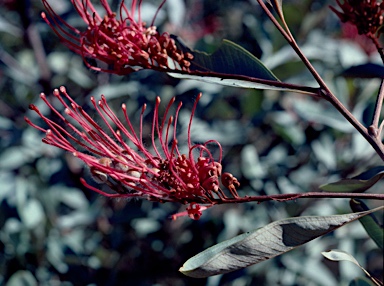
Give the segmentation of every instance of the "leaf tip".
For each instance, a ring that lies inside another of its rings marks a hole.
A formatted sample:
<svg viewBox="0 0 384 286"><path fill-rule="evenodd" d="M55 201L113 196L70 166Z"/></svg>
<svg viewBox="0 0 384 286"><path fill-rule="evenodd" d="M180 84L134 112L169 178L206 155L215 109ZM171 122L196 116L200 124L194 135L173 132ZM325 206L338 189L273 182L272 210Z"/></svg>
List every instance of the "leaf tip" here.
<svg viewBox="0 0 384 286"><path fill-rule="evenodd" d="M178 271L184 275L189 277L196 278L207 278L209 276L203 274L205 273L197 270L187 270L184 266L180 267Z"/></svg>

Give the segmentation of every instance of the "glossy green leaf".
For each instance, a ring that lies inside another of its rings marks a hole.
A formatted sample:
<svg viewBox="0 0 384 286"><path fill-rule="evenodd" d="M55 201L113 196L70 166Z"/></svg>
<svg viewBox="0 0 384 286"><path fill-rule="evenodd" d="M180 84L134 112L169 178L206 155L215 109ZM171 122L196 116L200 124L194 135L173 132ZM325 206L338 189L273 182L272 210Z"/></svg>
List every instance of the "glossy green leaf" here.
<svg viewBox="0 0 384 286"><path fill-rule="evenodd" d="M249 52L240 46L228 40L223 40L221 44L217 50L211 54L208 54L204 52L197 51L193 51L182 45L182 50L192 53L194 57L191 62L190 71L209 72L213 72L222 74L239 75L274 81L280 81L267 67L265 67L261 61Z"/></svg>
<svg viewBox="0 0 384 286"><path fill-rule="evenodd" d="M377 245L380 249L384 250L384 230L383 228L377 220L373 213L359 219L360 223L361 223L368 234ZM355 212L367 211L369 208L362 201L357 199L354 199L350 201L350 203L351 209Z"/></svg>
<svg viewBox="0 0 384 286"><path fill-rule="evenodd" d="M323 185L319 187L321 190L329 192L363 192L375 185L378 181L384 177L384 166L380 166L371 169L359 175L349 179L343 179L339 181Z"/></svg>
<svg viewBox="0 0 384 286"><path fill-rule="evenodd" d="M228 40L223 40L221 44L217 50L211 54L199 51L193 51L187 47L175 36L172 36L180 50L193 54L193 58L190 63L189 72L178 72L175 65L175 71L168 74L176 78L193 79L201 81L229 86L258 89L267 89L291 91L308 94L317 94L317 88L296 85L287 83L283 83L256 57L240 46ZM173 62L171 60L168 64L172 67Z"/></svg>
<svg viewBox="0 0 384 286"><path fill-rule="evenodd" d="M186 261L183 266L179 269L185 275L197 278L202 278L233 271L264 261L289 251L305 243L330 232L348 223L377 210L384 208L383 206L375 209L365 212L328 216L313 216L289 218L271 223L257 230L240 235L211 247Z"/></svg>

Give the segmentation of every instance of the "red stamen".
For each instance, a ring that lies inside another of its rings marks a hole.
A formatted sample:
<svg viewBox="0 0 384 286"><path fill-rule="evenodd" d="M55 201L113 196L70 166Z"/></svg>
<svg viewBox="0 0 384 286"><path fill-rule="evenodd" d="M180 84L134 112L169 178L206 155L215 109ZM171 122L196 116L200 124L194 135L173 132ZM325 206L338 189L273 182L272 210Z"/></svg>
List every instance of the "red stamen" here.
<svg viewBox="0 0 384 286"><path fill-rule="evenodd" d="M163 202L170 201L184 204L191 203L187 210L187 214L194 219L199 218L203 209L202 205L214 205L214 199L226 200L226 196L219 186L219 179L222 170L221 163L222 152L220 144L213 139L202 144L192 145L190 137L190 125L188 129L188 155L181 154L178 146L179 142L176 137L178 116L183 104L179 103L173 116L169 115L174 99L167 105L163 118L160 124L159 115L160 98L156 98L152 127L152 150L147 149L143 142L143 122L146 105L143 106L140 116L140 125L139 134L136 133L127 114L125 103L122 107L126 123L122 123L109 106L103 95L97 102L92 96L91 101L105 128L102 127L71 98L64 87L54 90L53 95L62 106L62 111L57 110L43 93L41 98L57 117L66 126L62 126L43 115L35 105L30 105L30 109L36 112L47 125L48 130L36 125L26 118L28 124L46 134L43 142L70 152L85 163L90 168L90 172L96 182L106 184L114 193L105 192L94 187L82 180L85 186L98 193L108 197L136 197ZM229 190L233 197L238 198L236 188L240 186L238 182L231 174L226 174L223 178L223 183ZM208 148L208 144L216 143L220 151L220 160L216 161ZM201 95L199 95L192 110L193 115ZM156 147L156 134L161 146L161 150ZM199 157L195 158L193 154L196 148ZM137 150L131 148L129 142L136 146ZM169 147L169 136L173 140ZM166 119L168 123L165 128Z"/></svg>
<svg viewBox="0 0 384 286"><path fill-rule="evenodd" d="M88 27L83 31L78 30L67 23L53 11L47 0L42 1L51 19L49 21L44 11L41 16L68 48L81 55L85 64L90 68L94 70L124 75L140 69L172 70L168 65L168 58L172 59L180 69L187 70L190 65L191 55L184 56L182 52L178 50L176 46L168 33L160 35L157 31L153 23L166 0L163 0L155 14L151 26L147 27L141 18L141 7L142 1L132 1L131 10L128 9L123 0L119 8L120 17L117 18L116 13L112 11L107 1L103 0L101 2L106 14L104 17L98 14L90 0L71 0L77 12ZM87 61L89 57L106 63L112 67L106 69L94 66ZM134 19L136 7L138 11L138 20Z"/></svg>

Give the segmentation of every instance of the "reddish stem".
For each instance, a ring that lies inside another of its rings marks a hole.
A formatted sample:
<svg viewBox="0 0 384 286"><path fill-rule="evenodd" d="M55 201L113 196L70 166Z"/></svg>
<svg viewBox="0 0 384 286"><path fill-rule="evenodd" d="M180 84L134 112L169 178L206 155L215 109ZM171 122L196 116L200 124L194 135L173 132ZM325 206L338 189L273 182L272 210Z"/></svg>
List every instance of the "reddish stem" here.
<svg viewBox="0 0 384 286"><path fill-rule="evenodd" d="M362 125L353 115L338 99L331 91L322 78L315 69L303 53L292 36L290 32L287 33L284 29L278 22L273 15L266 6L262 0L257 0L257 1L273 23L285 38L306 66L320 86L322 90L322 97L333 105L354 127L369 143L375 150L376 152L381 158L384 162L384 146L379 138L369 132L369 129ZM285 22L284 24L286 28L288 28ZM283 21L285 20L281 19Z"/></svg>
<svg viewBox="0 0 384 286"><path fill-rule="evenodd" d="M381 82L381 84L378 96L377 97L376 102L375 109L371 126L369 127L369 131L371 134L371 136L373 136L377 138L380 138L381 130L379 126L380 113L381 113L383 101L384 99L384 78Z"/></svg>
<svg viewBox="0 0 384 286"><path fill-rule="evenodd" d="M310 192L306 193L302 193L284 194L275 195L253 196L249 196L234 198L227 198L223 199L223 198L213 200L213 204L221 204L236 203L253 202L276 201L287 201L294 200L302 198L348 198L369 199L384 200L384 194L360 193L339 193L317 192Z"/></svg>

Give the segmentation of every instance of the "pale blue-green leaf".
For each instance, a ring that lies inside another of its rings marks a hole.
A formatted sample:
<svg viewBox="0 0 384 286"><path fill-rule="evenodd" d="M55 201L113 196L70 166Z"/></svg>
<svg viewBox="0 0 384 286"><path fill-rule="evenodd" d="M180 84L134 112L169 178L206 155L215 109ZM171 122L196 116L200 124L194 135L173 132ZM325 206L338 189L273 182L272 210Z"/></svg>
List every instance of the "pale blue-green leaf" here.
<svg viewBox="0 0 384 286"><path fill-rule="evenodd" d="M161 224L159 222L149 218L138 218L132 220L131 225L135 230L137 236L141 238L141 237L145 237L149 234L154 232L160 229L161 228Z"/></svg>
<svg viewBox="0 0 384 286"><path fill-rule="evenodd" d="M85 210L77 210L79 211L74 211L69 214L58 217L56 221L57 226L64 229L71 229L84 225L88 225L94 222L95 218L93 214L89 211Z"/></svg>
<svg viewBox="0 0 384 286"><path fill-rule="evenodd" d="M384 177L384 166L378 166L349 179L343 179L336 182L325 184L320 186L319 188L324 191L331 192L363 192L375 185L378 181Z"/></svg>
<svg viewBox="0 0 384 286"><path fill-rule="evenodd" d="M88 208L89 204L89 202L83 192L82 193L79 189L67 187L59 185L55 185L51 187L50 186L48 193L53 195L56 200L57 200L57 203L60 202L76 210L83 210Z"/></svg>
<svg viewBox="0 0 384 286"><path fill-rule="evenodd" d="M46 257L50 264L60 273L66 273L68 270L68 265L66 264L64 251L65 245L63 244L63 240L58 231L52 231L47 238L45 243L46 247Z"/></svg>
<svg viewBox="0 0 384 286"><path fill-rule="evenodd" d="M45 219L44 209L39 201L35 199L28 199L25 203L18 206L18 212L21 219L21 220L27 228L32 229L37 227L43 223Z"/></svg>
<svg viewBox="0 0 384 286"><path fill-rule="evenodd" d="M8 33L14 37L18 37L21 38L23 34L23 32L21 28L16 25L15 25L9 21L9 20L2 16L0 16L0 31L4 33ZM3 53L5 52L3 51L2 51Z"/></svg>
<svg viewBox="0 0 384 286"><path fill-rule="evenodd" d="M364 269L353 256L346 252L341 250L335 249L325 252L321 252L322 255L328 259L334 261L349 261L353 263L359 267L363 270Z"/></svg>
<svg viewBox="0 0 384 286"><path fill-rule="evenodd" d="M264 178L266 174L265 167L260 162L256 147L252 144L247 144L249 145L244 146L241 153L241 167L243 175L248 179L251 180L259 178Z"/></svg>
<svg viewBox="0 0 384 286"><path fill-rule="evenodd" d="M366 275L372 279L372 277L370 273L360 265L356 259L351 255L348 253L341 250L334 249L327 252L321 252L322 255L328 259L334 261L348 261L353 263L359 267Z"/></svg>
<svg viewBox="0 0 384 286"><path fill-rule="evenodd" d="M2 229L8 235L12 234L17 233L24 229L24 227L20 220L13 217L7 219Z"/></svg>
<svg viewBox="0 0 384 286"><path fill-rule="evenodd" d="M31 272L26 270L18 270L12 275L6 283L5 286L17 286L21 285L36 286L39 284Z"/></svg>
<svg viewBox="0 0 384 286"><path fill-rule="evenodd" d="M297 122L297 118L292 114L288 112L282 111L278 111L274 112L270 112L269 114L273 123L271 125L275 132L290 143L300 145L304 144L306 137L304 131Z"/></svg>
<svg viewBox="0 0 384 286"><path fill-rule="evenodd" d="M314 216L290 218L274 222L254 231L246 233L223 242L209 248L186 261L179 271L188 276L198 278L202 278L233 271L261 262L282 254L318 237L326 234L344 225L370 213L384 208L383 206L369 211L342 215L324 216Z"/></svg>
<svg viewBox="0 0 384 286"><path fill-rule="evenodd" d="M347 121L334 109L328 106L324 106L320 104L314 104L314 102L310 100L297 100L292 107L297 114L305 120L325 125L341 131L346 133L346 132L350 133L355 131L352 125Z"/></svg>
<svg viewBox="0 0 384 286"><path fill-rule="evenodd" d="M259 89L266 89L279 90L290 91L292 90L291 89L278 86L274 86L272 83L267 85L267 84L258 83L256 82L251 82L246 80L232 79L226 79L218 77L215 77L207 75L202 76L198 75L187 74L171 73L167 73L171 76L176 78L185 79L189 79L196 80L209 83L219 84L227 86L236 87L246 88ZM296 91L297 90L293 90L291 91Z"/></svg>
<svg viewBox="0 0 384 286"><path fill-rule="evenodd" d="M10 147L5 151L0 154L0 168L3 170L8 170L17 169L21 166L25 164L28 160L26 153L24 148L20 146L13 146L15 147Z"/></svg>

